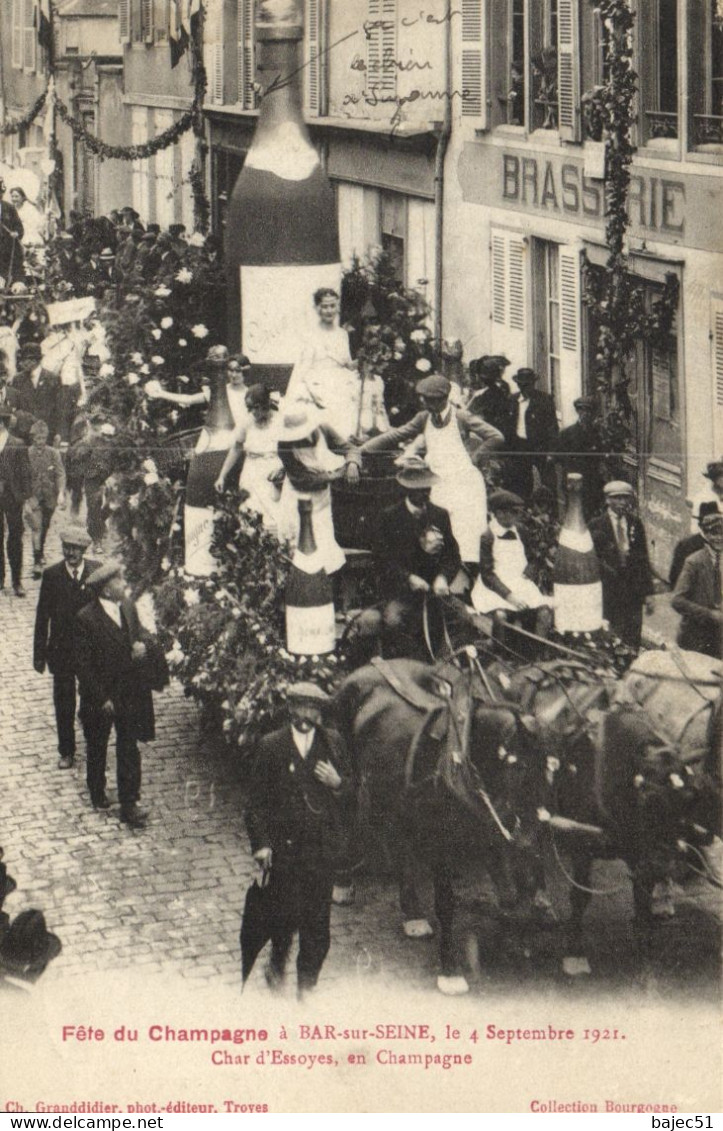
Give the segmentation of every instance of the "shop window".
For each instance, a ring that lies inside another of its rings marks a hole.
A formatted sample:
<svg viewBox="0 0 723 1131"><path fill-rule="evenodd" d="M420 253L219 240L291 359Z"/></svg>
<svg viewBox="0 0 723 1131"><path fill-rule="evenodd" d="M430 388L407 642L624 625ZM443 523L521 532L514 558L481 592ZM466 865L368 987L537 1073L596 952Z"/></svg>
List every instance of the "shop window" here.
<svg viewBox="0 0 723 1131"><path fill-rule="evenodd" d="M674 139L679 136L678 117L678 0L641 0L640 7L638 35L639 66L643 141L650 142L659 139Z"/></svg>
<svg viewBox="0 0 723 1131"><path fill-rule="evenodd" d="M692 146L697 147L723 144L723 12L716 0L690 0L688 11L688 40L690 84L689 99L691 118L689 126Z"/></svg>
<svg viewBox="0 0 723 1131"><path fill-rule="evenodd" d="M406 277L406 259L405 255L406 245L407 219L406 197L396 193L382 192L380 199L380 244L389 259L391 269L395 279L404 284Z"/></svg>

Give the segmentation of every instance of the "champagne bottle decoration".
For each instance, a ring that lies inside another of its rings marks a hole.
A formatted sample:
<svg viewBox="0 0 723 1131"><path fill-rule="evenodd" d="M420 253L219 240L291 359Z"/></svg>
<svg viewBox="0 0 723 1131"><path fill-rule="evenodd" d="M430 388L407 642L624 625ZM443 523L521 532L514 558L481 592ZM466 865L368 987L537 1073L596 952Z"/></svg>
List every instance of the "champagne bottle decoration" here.
<svg viewBox="0 0 723 1131"><path fill-rule="evenodd" d="M553 576L555 629L559 632L590 632L599 630L602 626L602 588L599 562L593 546L592 538L583 516L582 499L582 475L570 473L567 477L567 493L568 503L558 543Z"/></svg>
<svg viewBox="0 0 723 1131"><path fill-rule="evenodd" d="M297 655L317 655L333 651L336 645L335 614L331 581L320 562L313 531L311 499L300 499L298 505L300 520L300 533L285 591L287 651Z"/></svg>
<svg viewBox="0 0 723 1131"><path fill-rule="evenodd" d="M249 383L261 382L278 391L284 392L302 339L314 320L313 293L322 286L339 290L341 273L336 204L332 188L309 136L303 117L301 83L304 71L300 48L303 37L303 0L256 0L257 70L263 93L255 135L229 202L225 240L228 294L228 342L232 351L241 347L252 363Z"/></svg>

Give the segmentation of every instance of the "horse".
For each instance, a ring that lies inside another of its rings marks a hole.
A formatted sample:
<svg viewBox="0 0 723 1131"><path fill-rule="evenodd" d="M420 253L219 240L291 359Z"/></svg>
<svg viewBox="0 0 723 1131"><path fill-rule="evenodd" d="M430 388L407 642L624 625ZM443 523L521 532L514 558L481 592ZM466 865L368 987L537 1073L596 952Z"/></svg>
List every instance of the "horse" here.
<svg viewBox="0 0 723 1131"><path fill-rule="evenodd" d="M405 935L419 938L434 933L421 908L416 879L416 863L425 862L431 872L439 934L440 972L436 984L447 995L466 993L470 989L457 957L453 929L455 898L452 874L454 863L472 840L481 853L502 907L514 906L521 898L531 900L543 881L530 830L535 824L539 764L521 712L509 704L491 701L480 672L470 656L468 672L448 662L432 666L413 659L374 660L347 677L335 695L334 715L351 751L359 784L360 810L369 813L387 829L398 877Z"/></svg>
<svg viewBox="0 0 723 1131"><path fill-rule="evenodd" d="M655 658L636 662L620 682L586 664L573 661L544 662L511 671L498 664L487 669L487 679L519 709L536 717L537 739L546 762L538 816L547 830L552 859L569 884L571 913L562 968L569 975L590 974L584 939L583 916L593 894L591 871L595 859L623 859L632 880L635 927L642 940L654 922L653 897L655 886L692 870L717 883L706 861L706 850L720 833L720 776L716 781L721 701L715 702L715 678L706 696L691 678L688 685L695 703L693 711L670 710L672 676L666 671L665 708L654 704L649 674L666 666ZM665 723L678 716L675 729Z"/></svg>

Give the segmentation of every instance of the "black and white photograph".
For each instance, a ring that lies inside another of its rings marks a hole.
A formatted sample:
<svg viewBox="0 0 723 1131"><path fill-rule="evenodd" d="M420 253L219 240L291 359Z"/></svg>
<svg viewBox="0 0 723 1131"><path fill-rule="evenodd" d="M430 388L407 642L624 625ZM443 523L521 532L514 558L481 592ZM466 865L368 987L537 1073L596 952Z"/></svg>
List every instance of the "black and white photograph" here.
<svg viewBox="0 0 723 1131"><path fill-rule="evenodd" d="M4 0L0 5L0 640L0 1112L223 1114L320 1112L630 1114L720 1111L723 660L723 2L714 0Z"/></svg>

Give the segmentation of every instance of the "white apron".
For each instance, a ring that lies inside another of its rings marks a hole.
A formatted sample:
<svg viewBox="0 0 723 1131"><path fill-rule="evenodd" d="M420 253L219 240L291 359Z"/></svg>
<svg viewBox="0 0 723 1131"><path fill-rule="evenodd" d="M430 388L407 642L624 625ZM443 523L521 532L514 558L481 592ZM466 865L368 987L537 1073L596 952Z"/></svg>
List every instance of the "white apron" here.
<svg viewBox="0 0 723 1131"><path fill-rule="evenodd" d="M482 475L473 464L462 439L453 406L448 422L441 428L435 427L430 418L424 432L427 465L441 480L431 488L431 502L449 511L452 531L458 543L462 561L476 563L479 559L480 538L487 526L487 500L485 483Z"/></svg>
<svg viewBox="0 0 723 1131"><path fill-rule="evenodd" d="M494 571L501 581L511 592L511 596L523 602L530 608L534 609L544 605L552 605L552 599L544 595L532 580L523 575L528 564L523 544L518 535L513 539L502 538L495 533L493 548ZM476 611L486 613L501 609L517 611L511 603L493 590L484 585L478 576L471 593L472 604Z"/></svg>
<svg viewBox="0 0 723 1131"><path fill-rule="evenodd" d="M269 533L276 534L278 529L279 487L269 481L269 475L280 469L282 465L278 456L277 447L279 430L274 419L268 427L261 428L251 420L247 428L244 443L245 459L239 482L239 486L250 494L242 506L261 514L264 520L264 527Z"/></svg>

